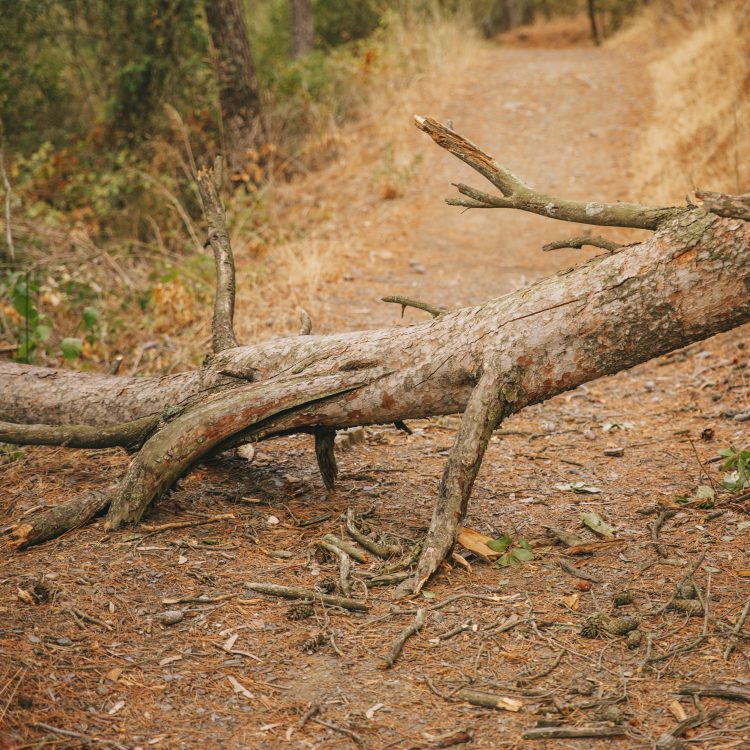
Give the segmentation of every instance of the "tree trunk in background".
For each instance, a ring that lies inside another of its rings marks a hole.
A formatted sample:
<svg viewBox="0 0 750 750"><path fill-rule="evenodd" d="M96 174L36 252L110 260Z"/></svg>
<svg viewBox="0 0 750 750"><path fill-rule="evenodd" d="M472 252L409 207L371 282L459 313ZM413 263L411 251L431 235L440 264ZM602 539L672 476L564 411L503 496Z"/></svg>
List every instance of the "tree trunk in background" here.
<svg viewBox="0 0 750 750"><path fill-rule="evenodd" d="M227 161L232 172L240 170L247 160L246 150L256 147L263 134L259 86L251 53L246 23L239 0L206 0L205 7L210 34L215 51L215 63Z"/></svg>
<svg viewBox="0 0 750 750"><path fill-rule="evenodd" d="M289 23L291 40L290 53L292 58L297 59L310 53L313 49L314 33L314 20L311 0L289 0Z"/></svg>
<svg viewBox="0 0 750 750"><path fill-rule="evenodd" d="M482 24L484 35L488 38L499 32L505 32L524 24L532 23L534 19L534 3L530 0L497 0L492 5L488 14Z"/></svg>
<svg viewBox="0 0 750 750"><path fill-rule="evenodd" d="M601 42L596 17L596 13L595 0L588 0L588 13L590 21L592 38L597 47Z"/></svg>

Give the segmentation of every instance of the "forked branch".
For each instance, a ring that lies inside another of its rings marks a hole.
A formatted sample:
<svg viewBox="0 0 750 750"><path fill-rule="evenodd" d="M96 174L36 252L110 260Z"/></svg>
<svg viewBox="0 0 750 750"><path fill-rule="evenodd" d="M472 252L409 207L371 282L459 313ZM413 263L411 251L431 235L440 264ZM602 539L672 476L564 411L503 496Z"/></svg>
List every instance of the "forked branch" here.
<svg viewBox="0 0 750 750"><path fill-rule="evenodd" d="M447 204L473 208L513 208L560 220L592 225L628 227L655 230L665 221L689 209L676 207L651 207L635 204L574 201L542 193L529 186L504 166L488 155L478 146L446 126L431 118L416 116L415 121L418 128L429 135L437 144L477 171L499 190L502 195L493 195L461 183L454 184L458 191L468 199L448 199Z"/></svg>
<svg viewBox="0 0 750 750"><path fill-rule="evenodd" d="M216 272L216 289L212 327L213 352L217 353L238 346L233 327L233 321L235 301L235 267L226 222L226 216L220 193L223 168L220 155L215 161L214 170L203 168L198 172L197 179L204 214L208 227L208 242L214 253Z"/></svg>

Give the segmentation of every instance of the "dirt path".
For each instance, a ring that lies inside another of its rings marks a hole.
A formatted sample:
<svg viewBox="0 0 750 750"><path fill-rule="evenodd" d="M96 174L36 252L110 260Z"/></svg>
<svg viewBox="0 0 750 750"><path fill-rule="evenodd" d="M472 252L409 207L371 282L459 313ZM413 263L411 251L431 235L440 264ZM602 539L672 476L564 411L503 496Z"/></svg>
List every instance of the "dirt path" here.
<svg viewBox="0 0 750 750"><path fill-rule="evenodd" d="M368 429L366 439L340 455L341 479L336 495L327 497L316 472L310 441L304 435L262 446L251 469L240 459L226 457L194 472L153 513L151 524L202 513L235 513L232 521L146 535L138 530L106 535L93 526L3 563L0 584L0 747L31 747L45 735L56 747L81 747L85 741L52 733L39 723L140 748L433 748L455 746L478 748L643 748L676 723L673 691L685 681L733 680L748 673L747 640L725 661L721 621L734 621L750 593L750 582L736 573L750 567L746 504L720 505L721 515L691 505L680 510L661 530L663 558L656 552L644 510L694 492L706 464L714 482L722 478L718 463L707 463L720 447L747 441L744 425L730 417L750 404L745 333L740 330L514 415L491 443L467 523L482 532L530 540L536 559L521 566L501 569L472 558L471 571L446 565L423 598L394 605L387 590L370 588L368 614L354 614L319 606L304 620L302 608L255 594L244 586L251 580L335 588L337 563L321 556L315 544L325 533L345 534L340 514L349 506L372 511L368 522L406 544L423 534L458 418L416 422L411 437L387 427ZM533 184L574 198L630 198L627 157L646 111L642 77L627 59L606 50L493 49L479 52L471 75L442 115ZM354 238L349 282L321 290L321 329L359 328L395 322L398 310L375 301L384 294L402 293L449 306L482 302L567 264L580 255L543 255L539 246L577 230L533 217L493 211L462 214L441 204L450 182L467 177L457 161L428 144L419 184L410 186L400 201L371 200L357 207L361 230ZM3 470L9 515L99 484L103 474L122 471L126 459L114 450L89 454L38 448ZM589 542L596 538L581 526L582 511L595 511L616 527L621 543L584 558L567 557L547 541L545 526L567 527ZM692 560L705 551L706 563L697 578L711 609L703 639L704 619L679 612L657 613ZM544 719L576 726L623 720L624 736L606 740L523 741L521 732ZM705 699L707 708L723 707L724 717L701 729L710 747L750 747L748 705ZM642 644L630 650L622 637L583 638L580 626L598 610L642 619ZM421 634L410 639L394 669L382 669L395 636L413 621L417 606L431 608ZM466 686L516 698L519 712L472 707L455 694ZM373 560L355 566L353 596L362 597ZM591 585L560 569L560 561L577 566L599 582ZM599 488L598 494L578 494L558 488L575 481ZM612 595L628 588L635 602L615 610ZM181 621L165 625L164 611L181 611ZM608 444L624 449L621 458L603 454ZM682 698L683 711L695 714L693 700Z"/></svg>
<svg viewBox="0 0 750 750"><path fill-rule="evenodd" d="M555 49L481 49L463 85L454 88L443 111L433 114L428 103L419 111L453 120L454 126L530 183L545 191L572 198L616 201L634 198L628 158L638 140L638 127L646 115L649 93L635 63L624 55L593 48ZM353 284L330 287L323 292L328 302L322 322L328 330L340 324L341 306L352 328L394 324L394 309L374 304L383 295L399 293L450 307L477 304L525 285L530 281L590 256L588 251L544 254L540 247L549 241L582 234L583 227L556 223L529 213L479 210L466 212L445 205L443 199L452 193L451 183L461 181L483 188L483 178L421 137L420 152L424 160L417 179L395 207L381 201L366 204L367 217L354 236L352 255L360 259L352 267ZM613 238L637 237L626 233L609 230Z"/></svg>

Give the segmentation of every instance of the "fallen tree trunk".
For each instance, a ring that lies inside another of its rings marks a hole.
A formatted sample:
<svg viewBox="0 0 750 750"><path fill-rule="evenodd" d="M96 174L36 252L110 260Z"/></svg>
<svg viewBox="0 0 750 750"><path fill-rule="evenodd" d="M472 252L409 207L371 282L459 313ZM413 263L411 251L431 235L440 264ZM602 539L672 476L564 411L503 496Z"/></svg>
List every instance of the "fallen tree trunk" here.
<svg viewBox="0 0 750 750"><path fill-rule="evenodd" d="M599 377L616 372L750 320L750 224L726 214L732 200L711 200L722 207L722 217L700 206L666 208L570 201L538 193L457 133L431 119L417 118L418 127L489 180L502 193L496 196L457 184L463 198L449 202L471 208L517 208L563 220L656 230L648 240L618 249L481 306L446 312L435 309L431 320L410 327L321 336L289 337L247 347L235 346L232 328L234 276L220 201L210 173L204 171L198 178L217 265L217 300L214 311L214 354L200 371L159 378L130 378L89 375L2 363L0 372L0 439L12 442L102 446L102 438L92 426L105 428L106 445L142 446L109 504L108 528L138 520L151 502L200 459L240 443L296 432L314 433L318 459L327 486L335 479L331 431L346 427L465 412L447 464L430 529L410 588L419 590L451 548L491 433L507 415ZM33 516L13 530L16 545L23 548L39 537ZM74 498L64 516L82 523ZM85 506L93 513L102 508L88 499ZM50 513L44 518L46 539L50 536Z"/></svg>

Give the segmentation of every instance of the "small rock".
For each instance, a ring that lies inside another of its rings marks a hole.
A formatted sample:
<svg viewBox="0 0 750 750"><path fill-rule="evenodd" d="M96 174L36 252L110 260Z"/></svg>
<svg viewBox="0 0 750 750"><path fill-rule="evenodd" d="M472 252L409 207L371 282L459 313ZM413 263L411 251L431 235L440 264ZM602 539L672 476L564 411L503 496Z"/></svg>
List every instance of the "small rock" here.
<svg viewBox="0 0 750 750"><path fill-rule="evenodd" d="M656 387L656 383L653 381L649 380L644 383L644 389L648 392L652 392L654 391Z"/></svg>
<svg viewBox="0 0 750 750"><path fill-rule="evenodd" d="M750 410L740 413L734 415L733 420L739 422L743 422L750 421Z"/></svg>
<svg viewBox="0 0 750 750"><path fill-rule="evenodd" d="M622 457L624 454L624 448L615 446L609 446L604 449L604 455L610 457Z"/></svg>
<svg viewBox="0 0 750 750"><path fill-rule="evenodd" d="M173 625L178 623L184 619L184 611L180 610L167 610L160 614L158 618L161 623L165 625Z"/></svg>
<svg viewBox="0 0 750 750"><path fill-rule="evenodd" d="M590 429L585 429L582 434L585 438L589 440L595 440L596 438L596 434Z"/></svg>
<svg viewBox="0 0 750 750"><path fill-rule="evenodd" d="M68 646L72 645L72 640L66 637L59 637L55 639L56 644L62 646Z"/></svg>

